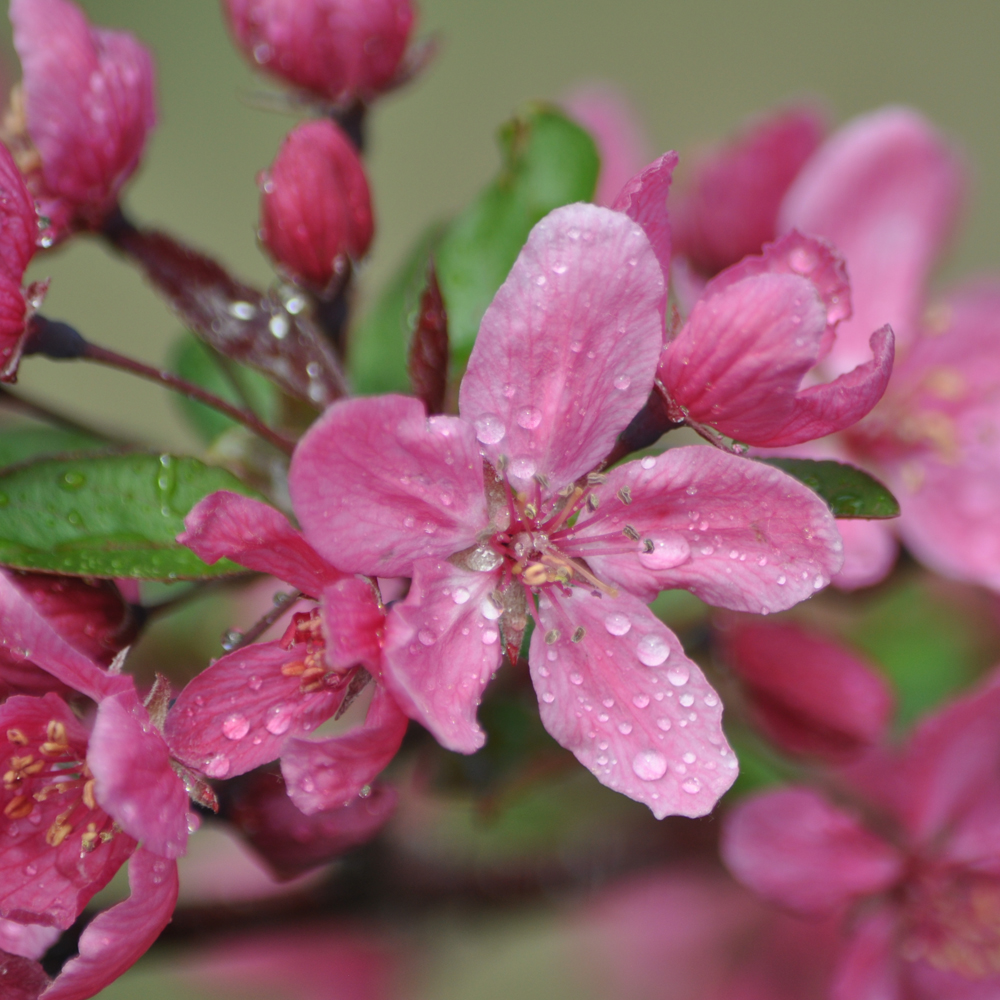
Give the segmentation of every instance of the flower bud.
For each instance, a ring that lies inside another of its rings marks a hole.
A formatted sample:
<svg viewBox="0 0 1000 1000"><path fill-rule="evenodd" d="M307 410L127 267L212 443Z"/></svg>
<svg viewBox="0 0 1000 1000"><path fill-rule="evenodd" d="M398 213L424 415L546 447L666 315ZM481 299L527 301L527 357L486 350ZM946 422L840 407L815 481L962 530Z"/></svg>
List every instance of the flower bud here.
<svg viewBox="0 0 1000 1000"><path fill-rule="evenodd" d="M45 243L64 237L71 228L97 229L118 201L120 189L139 164L148 132L155 126L154 73L150 52L129 33L92 28L79 8L68 0L11 0L10 15L14 30L14 43L22 65L23 76L20 96L16 92L4 129L42 214L53 223Z"/></svg>
<svg viewBox="0 0 1000 1000"><path fill-rule="evenodd" d="M270 170L261 175L261 240L279 267L293 278L319 288L325 287L333 277L344 255L360 258L367 250L373 235L373 222L368 184L358 154L344 133L329 120L320 120L300 125L288 135Z"/></svg>
<svg viewBox="0 0 1000 1000"><path fill-rule="evenodd" d="M389 87L397 75L415 17L409 0L223 0L237 45L257 64L291 84L327 100L344 103L356 98L367 100Z"/></svg>

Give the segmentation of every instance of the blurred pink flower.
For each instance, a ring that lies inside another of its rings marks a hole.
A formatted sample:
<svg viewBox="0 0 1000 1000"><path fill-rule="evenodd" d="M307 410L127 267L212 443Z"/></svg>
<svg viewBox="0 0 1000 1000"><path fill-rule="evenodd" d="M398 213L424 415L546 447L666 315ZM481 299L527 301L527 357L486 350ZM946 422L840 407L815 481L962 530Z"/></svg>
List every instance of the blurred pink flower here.
<svg viewBox="0 0 1000 1000"><path fill-rule="evenodd" d="M156 124L154 69L149 51L128 33L91 27L79 6L66 0L11 0L10 16L14 29L14 44L22 64L23 77L15 111L23 112L23 121L16 123L12 143L41 214L51 221L43 246L67 235L73 228L98 229L117 205L120 189L139 165L148 134Z"/></svg>
<svg viewBox="0 0 1000 1000"><path fill-rule="evenodd" d="M279 267L293 279L323 289L346 264L345 257L360 258L365 255L373 235L373 221L369 188L361 160L352 143L338 126L327 119L298 125L286 138L271 168L260 176L259 183L262 191L260 239Z"/></svg>
<svg viewBox="0 0 1000 1000"><path fill-rule="evenodd" d="M382 771L396 753L408 722L383 684L378 682L363 725L345 734L316 741L301 738L347 707L371 677L380 678L384 612L372 583L341 573L314 550L275 508L236 494L220 491L201 501L186 518L186 531L178 538L209 563L225 556L245 566L283 579L319 603L311 612L297 613L282 640L252 643L219 659L185 686L167 716L165 733L172 751L181 761L213 778L233 777L279 758L292 800L307 815L347 804Z"/></svg>
<svg viewBox="0 0 1000 1000"><path fill-rule="evenodd" d="M672 153L630 182L620 201L632 215L581 204L558 209L537 225L484 318L460 391L460 416L427 416L419 400L396 396L349 400L332 405L299 443L289 476L293 506L311 545L345 571L413 578L409 595L389 611L383 660L386 682L403 707L449 748L471 754L484 743L475 708L505 649L516 660L529 615L535 618L529 661L543 722L551 734L608 785L648 805L657 816L706 814L735 776L735 762L722 734L720 701L673 635L645 606L661 588L685 587L714 604L760 612L788 607L822 587L839 565L839 539L826 506L812 493L776 470L713 449L688 446L596 473L621 432L648 399L663 341L664 267L669 265L669 232L664 205Z"/></svg>
<svg viewBox="0 0 1000 1000"><path fill-rule="evenodd" d="M837 800L803 786L765 792L738 805L727 818L722 842L723 859L738 878L766 898L797 912L845 917L848 937L839 959L832 996L836 1000L877 997L887 1000L944 1000L995 995L1000 988L1000 852L997 839L1000 804L1000 686L995 675L985 687L935 712L916 728L903 748L881 746L841 773L835 784Z"/></svg>

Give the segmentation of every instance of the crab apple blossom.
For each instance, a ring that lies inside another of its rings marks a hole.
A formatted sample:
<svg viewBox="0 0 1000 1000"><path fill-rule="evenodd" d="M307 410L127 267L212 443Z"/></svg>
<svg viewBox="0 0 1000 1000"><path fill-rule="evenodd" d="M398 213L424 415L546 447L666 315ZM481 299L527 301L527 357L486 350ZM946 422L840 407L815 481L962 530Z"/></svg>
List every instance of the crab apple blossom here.
<svg viewBox="0 0 1000 1000"><path fill-rule="evenodd" d="M597 472L617 437L648 398L663 340L664 281L661 260L642 227L622 212L575 204L553 212L537 225L485 316L459 392L460 416L427 416L420 401L395 395L335 403L302 439L293 458L289 481L293 504L308 542L345 571L413 578L408 596L389 610L383 659L385 682L407 712L428 727L445 747L470 754L484 743L475 708L505 649L516 658L529 615L537 621L528 657L545 727L605 783L649 805L656 815L706 813L734 778L735 761L720 729L720 701L673 635L644 605L662 588L684 587L713 603L760 612L788 607L822 587L840 564L839 543L829 512L814 494L774 469L705 447L681 448Z"/></svg>
<svg viewBox="0 0 1000 1000"><path fill-rule="evenodd" d="M359 155L343 131L331 121L323 120L298 125L286 138L272 166L258 179L262 191L260 239L277 264L290 277L322 290L346 264L345 256L357 259L365 255L373 235L373 221L369 187Z"/></svg>
<svg viewBox="0 0 1000 1000"><path fill-rule="evenodd" d="M996 836L1000 804L1000 686L995 673L981 689L941 708L918 725L902 748L883 745L832 777L836 800L804 786L768 791L738 805L727 819L722 844L724 860L740 880L768 899L800 913L842 916L847 934L831 994L837 1000L871 996L925 1000L993 995L1000 986L1000 857Z"/></svg>
<svg viewBox="0 0 1000 1000"><path fill-rule="evenodd" d="M239 47L256 65L325 101L345 104L357 99L367 102L392 85L398 75L414 21L414 12L409 0L223 0L223 7Z"/></svg>
<svg viewBox="0 0 1000 1000"><path fill-rule="evenodd" d="M14 30L14 42L24 73L4 129L42 214L50 223L42 245L64 237L75 229L98 229L116 207L121 188L139 165L148 134L156 124L154 68L149 51L129 33L91 27L80 8L68 0L11 0L10 15Z"/></svg>
<svg viewBox="0 0 1000 1000"><path fill-rule="evenodd" d="M209 562L225 557L290 583L315 602L309 612L297 612L281 640L250 644L219 659L185 686L167 716L165 733L173 753L184 763L213 778L233 777L280 758L290 797L303 812L311 814L347 804L393 759L405 733L407 721L382 683L377 683L364 723L345 734L316 741L303 738L323 722L342 713L373 676L380 676L380 647L385 615L372 582L342 573L318 554L280 512L261 502L221 491L203 500L189 513L181 541Z"/></svg>

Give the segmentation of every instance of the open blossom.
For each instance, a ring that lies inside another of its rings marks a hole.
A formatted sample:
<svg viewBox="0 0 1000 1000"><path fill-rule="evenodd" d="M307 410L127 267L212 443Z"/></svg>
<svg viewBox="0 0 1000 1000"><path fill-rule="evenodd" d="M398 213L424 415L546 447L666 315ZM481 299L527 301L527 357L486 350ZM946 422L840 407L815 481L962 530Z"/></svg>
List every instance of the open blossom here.
<svg viewBox="0 0 1000 1000"><path fill-rule="evenodd" d="M838 965L831 997L840 1000L871 996L892 1000L936 1000L993 996L1000 987L1000 855L996 835L1000 803L1000 688L995 674L984 688L937 711L916 728L903 748L879 747L835 778L837 802L810 788L794 787L766 792L739 805L728 817L723 838L723 858L737 877L766 898L803 914L844 916L847 938ZM843 804L852 798L859 808Z"/></svg>
<svg viewBox="0 0 1000 1000"><path fill-rule="evenodd" d="M68 0L11 0L10 15L14 30L14 44L22 65L22 82L5 125L6 139L13 148L42 215L52 224L44 238L46 245L67 235L73 228L97 229L116 206L121 188L139 165L147 136L156 123L153 64L149 52L130 33L91 27L80 8Z"/></svg>
<svg viewBox="0 0 1000 1000"><path fill-rule="evenodd" d="M331 121L322 120L298 125L286 138L271 168L261 176L261 240L279 267L293 278L323 289L346 263L344 257L359 258L365 255L374 233L369 187L359 155L344 132Z"/></svg>
<svg viewBox="0 0 1000 1000"><path fill-rule="evenodd" d="M222 490L201 501L188 516L180 539L209 563L224 557L287 581L316 602L310 611L297 613L281 640L250 644L219 659L185 686L168 714L164 731L173 753L186 764L215 779L236 776L279 758L290 798L308 815L350 803L386 766L398 750L408 722L383 684L378 682L363 725L342 735L316 741L304 738L320 724L344 711L373 677L379 678L384 612L372 583L340 572L309 545L280 512L261 502Z"/></svg>
<svg viewBox="0 0 1000 1000"><path fill-rule="evenodd" d="M645 606L661 588L685 587L711 603L758 612L788 607L822 587L840 564L839 542L828 510L812 492L771 468L706 447L679 448L599 473L619 434L648 399L663 341L663 254L669 255L669 231L657 200L666 190L645 177L632 187L627 207L642 220L649 209L653 239L625 213L580 204L558 209L537 225L485 316L460 389L460 416L427 416L420 401L399 396L349 400L332 405L299 443L289 476L293 504L307 539L322 554L346 571L413 578L408 596L389 610L383 660L385 681L408 713L428 727L445 747L470 754L484 743L475 708L505 649L516 658L529 617L536 619L528 660L546 729L607 784L649 805L655 814L704 815L734 778L735 762L721 731L719 699L673 635Z"/></svg>
<svg viewBox="0 0 1000 1000"><path fill-rule="evenodd" d="M236 43L257 65L324 100L345 103L355 99L367 101L389 87L397 77L414 21L414 12L409 0L222 0Z"/></svg>

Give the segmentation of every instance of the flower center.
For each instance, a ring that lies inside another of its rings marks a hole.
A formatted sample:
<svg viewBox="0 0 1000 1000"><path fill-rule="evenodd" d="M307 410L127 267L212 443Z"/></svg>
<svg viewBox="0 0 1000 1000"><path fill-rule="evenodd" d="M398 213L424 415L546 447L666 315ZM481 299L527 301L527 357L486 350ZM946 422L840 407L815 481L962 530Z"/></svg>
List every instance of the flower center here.
<svg viewBox="0 0 1000 1000"><path fill-rule="evenodd" d="M295 614L280 641L283 648L293 652L293 658L281 668L283 676L300 678L300 692L304 694L319 691L329 684L331 680L339 680L328 670L325 660L326 641L323 634L320 608L315 608L309 612L300 612Z"/></svg>

